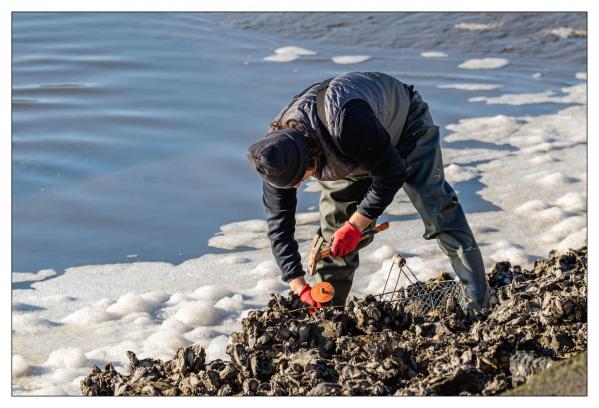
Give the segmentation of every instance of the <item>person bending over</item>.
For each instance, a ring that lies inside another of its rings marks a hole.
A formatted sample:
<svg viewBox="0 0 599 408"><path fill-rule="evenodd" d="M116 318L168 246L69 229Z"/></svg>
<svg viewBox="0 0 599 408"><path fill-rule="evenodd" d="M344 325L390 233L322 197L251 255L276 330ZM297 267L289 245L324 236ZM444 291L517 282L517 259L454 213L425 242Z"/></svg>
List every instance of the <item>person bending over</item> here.
<svg viewBox="0 0 599 408"><path fill-rule="evenodd" d="M464 285L473 311L488 307L489 291L481 253L455 192L444 178L439 129L433 122L428 106L415 89L386 74L374 72L352 72L313 84L293 98L275 118L266 136L248 148L248 159L263 180L263 201L267 216L268 234L273 254L282 273L282 277L306 305L318 307L310 294L310 286L305 281L297 242L294 238L297 189L303 180L313 176L321 186L319 234L332 243L333 262L318 262L317 277L333 285L335 293L331 305L343 305L350 291L355 271L359 264L359 250L371 242L372 238L360 242L362 231L373 225L402 186L425 225L424 239L436 239L441 250L447 255L456 274Z"/></svg>

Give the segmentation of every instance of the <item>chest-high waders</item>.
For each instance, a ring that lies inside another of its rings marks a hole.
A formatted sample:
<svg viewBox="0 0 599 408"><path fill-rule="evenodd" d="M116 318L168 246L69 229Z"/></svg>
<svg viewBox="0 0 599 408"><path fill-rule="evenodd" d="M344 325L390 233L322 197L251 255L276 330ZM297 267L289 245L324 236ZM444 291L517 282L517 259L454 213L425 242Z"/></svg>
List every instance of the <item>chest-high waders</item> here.
<svg viewBox="0 0 599 408"><path fill-rule="evenodd" d="M407 177L403 186L404 190L425 224L424 239L436 239L440 248L448 257L456 274L465 286L467 295L474 300L474 305L488 305L489 287L486 279L482 256L455 192L445 179L440 144L439 128L434 124L427 105L416 91L406 87L409 92L409 112L404 126L399 135L391 133L391 138L399 141L396 146L407 167ZM334 233L355 211L373 182L366 171L359 169L342 179L333 181L320 181L321 192L320 203L320 233L328 242ZM335 287L335 297L330 304L337 305L344 304L350 291L355 271L359 265L359 250L371 243L372 239L361 242L356 251L328 262L320 261L317 265L317 274L320 280L329 282Z"/></svg>

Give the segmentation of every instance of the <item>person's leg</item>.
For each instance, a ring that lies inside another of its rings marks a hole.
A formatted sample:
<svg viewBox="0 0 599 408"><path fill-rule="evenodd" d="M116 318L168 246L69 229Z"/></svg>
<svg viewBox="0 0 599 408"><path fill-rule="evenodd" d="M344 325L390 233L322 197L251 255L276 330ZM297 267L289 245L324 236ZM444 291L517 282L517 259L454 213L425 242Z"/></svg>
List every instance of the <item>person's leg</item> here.
<svg viewBox="0 0 599 408"><path fill-rule="evenodd" d="M421 119L420 126L422 134L418 138L410 151L405 157L408 173L404 186L404 190L419 213L425 225L424 239L436 238L441 249L448 257L456 274L465 286L467 295L474 301L475 308L488 306L489 290L481 254L473 234L469 226L455 191L444 178L443 166L438 127L433 124L427 108Z"/></svg>
<svg viewBox="0 0 599 408"><path fill-rule="evenodd" d="M372 180L367 174L362 176L348 177L341 180L325 182L319 182L321 187L320 210L320 232L327 243L336 230L342 226L356 210L359 204L371 185ZM345 256L318 262L316 270L320 280L328 282L333 285L335 292L331 305L344 305L351 288L355 271L359 265L359 250L372 242L372 237L361 242L355 251Z"/></svg>

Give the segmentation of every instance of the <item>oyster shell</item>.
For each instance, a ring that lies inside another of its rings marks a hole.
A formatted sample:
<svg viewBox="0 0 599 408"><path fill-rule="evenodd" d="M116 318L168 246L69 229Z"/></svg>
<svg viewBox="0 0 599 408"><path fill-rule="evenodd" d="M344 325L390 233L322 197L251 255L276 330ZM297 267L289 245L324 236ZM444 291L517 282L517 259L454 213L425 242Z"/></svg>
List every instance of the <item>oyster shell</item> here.
<svg viewBox="0 0 599 408"><path fill-rule="evenodd" d="M551 252L549 258L537 260L530 272L507 262L497 262L487 275L494 298L491 309L475 315L465 315L451 298L444 309L427 314L370 296L350 299L345 308L326 308L311 316L302 311L298 296L273 294L266 310L251 310L242 322L242 331L233 333L227 351L231 361L216 360L208 362L203 347L195 345L178 349L172 360L139 359L132 351L127 353L130 362L127 374L118 373L110 363L102 370L95 365L80 384L83 395L475 395L494 395L519 384L559 360L569 358L587 349L587 251L586 247L563 254Z"/></svg>

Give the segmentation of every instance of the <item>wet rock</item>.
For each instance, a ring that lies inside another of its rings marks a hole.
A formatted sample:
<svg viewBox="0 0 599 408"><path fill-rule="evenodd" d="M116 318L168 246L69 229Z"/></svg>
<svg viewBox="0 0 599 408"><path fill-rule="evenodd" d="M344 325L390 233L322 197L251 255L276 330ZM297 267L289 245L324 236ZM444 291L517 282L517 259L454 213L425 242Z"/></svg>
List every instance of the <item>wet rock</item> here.
<svg viewBox="0 0 599 408"><path fill-rule="evenodd" d="M494 301L490 309L477 314L465 315L455 298L447 298L443 309L428 314L396 303L381 301L373 296L349 299L345 308L326 308L311 317L303 310L296 295L273 295L266 309L250 311L241 324L241 330L232 334L227 350L230 361L217 360L206 362L204 349L199 344L178 349L172 360L165 362L150 358L140 359L132 352L127 353L130 362L127 374L119 373L109 364L102 370L95 366L80 383L83 395L495 395L521 383L558 360L568 358L587 349L587 252L586 247L563 254L551 253L549 258L537 260L529 271L505 262L496 263L487 275Z"/></svg>
<svg viewBox="0 0 599 408"><path fill-rule="evenodd" d="M318 385L309 391L307 395L314 396L337 396L341 395L341 386L336 383L319 383Z"/></svg>
<svg viewBox="0 0 599 408"><path fill-rule="evenodd" d="M243 381L242 390L243 388L243 395L255 395L260 383L257 379L253 378L248 378Z"/></svg>

